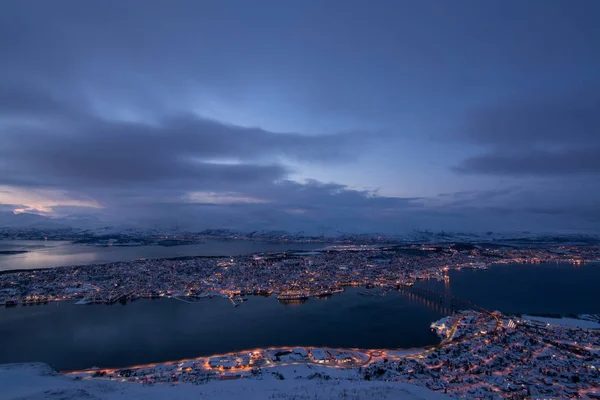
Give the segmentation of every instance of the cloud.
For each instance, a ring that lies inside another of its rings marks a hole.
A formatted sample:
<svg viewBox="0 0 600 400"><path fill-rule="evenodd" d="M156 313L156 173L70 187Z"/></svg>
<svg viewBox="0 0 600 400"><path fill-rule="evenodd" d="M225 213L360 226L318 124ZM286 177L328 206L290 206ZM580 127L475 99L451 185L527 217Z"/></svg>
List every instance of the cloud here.
<svg viewBox="0 0 600 400"><path fill-rule="evenodd" d="M269 203L268 200L252 197L245 196L239 193L229 192L218 193L214 192L193 192L186 195L185 200L190 203L219 205L230 204L244 204L265 203Z"/></svg>
<svg viewBox="0 0 600 400"><path fill-rule="evenodd" d="M0 204L1 208L0 211L5 210L36 213L41 214L52 214L57 207L68 207L81 210L85 209L89 210L102 208L95 200L86 196L82 196L63 190L53 190L37 188L33 189L12 188L0 185ZM9 204L16 199L20 201L19 205Z"/></svg>
<svg viewBox="0 0 600 400"><path fill-rule="evenodd" d="M426 199L422 199L428 204L452 208L456 208L462 206L489 206L492 204L505 202L507 198L509 198L522 191L521 186L511 186L505 188L489 190L478 190L462 191L451 193L440 193L435 197Z"/></svg>
<svg viewBox="0 0 600 400"><path fill-rule="evenodd" d="M63 217L68 214L95 214L98 220L117 224L123 221L141 226L199 229L218 227L237 229L279 229L317 233L351 232L355 231L396 233L418 228L458 230L487 230L513 226L525 229L595 224L598 219L588 204L582 204L577 210L588 210L587 214L571 210L564 204L579 204L574 199L545 203L518 186L446 193L436 198L383 196L376 191L357 189L343 184L313 180L298 182L289 179L290 168L285 160L307 163L343 164L353 159L365 145L365 138L355 133L315 136L292 133L277 133L262 129L227 124L186 113L157 115L152 120L127 120L97 115L87 102L74 102L43 91L26 89L22 97L13 106L9 96L1 103L6 115L19 115L18 119L7 119L0 127L3 140L0 150L0 184L8 188L1 203L24 204L17 209ZM525 151L548 141L541 135L526 141L518 136L514 139L526 143L517 154L505 149L510 140L505 137L494 141L493 135L480 140L497 152L466 160L456 168L458 172L522 176L528 173L537 176L567 174L594 173L598 165L593 149L579 151L572 160L558 152ZM560 135L552 135L550 142L559 143ZM555 169L549 167L553 157L558 158ZM28 96L38 101L25 101Z"/></svg>
<svg viewBox="0 0 600 400"><path fill-rule="evenodd" d="M0 117L46 116L56 114L54 113L65 114L68 110L64 102L51 95L42 92L28 84L18 85L4 83L0 88Z"/></svg>
<svg viewBox="0 0 600 400"><path fill-rule="evenodd" d="M577 7L503 2L497 6L439 7L419 2L413 6L367 7L356 1L315 6L303 1L292 5L274 1L263 7L216 2L178 1L178 7L138 0L108 0L89 4L74 0L30 3L8 0L0 3L0 184L8 188L0 203L57 216L85 213L116 222L129 221L159 226L246 227L394 232L415 227L441 229L509 224L502 214L514 215L514 225L545 225L528 217L544 215L557 221L591 208L574 197L545 204L546 187L536 187L538 197L526 193L530 179L570 179L598 175L594 151L599 148L597 85L566 96L560 92L588 80L596 83L599 57L595 56L595 3ZM467 118L459 143L452 138L436 144L428 140L439 127L452 123L479 98L494 99L538 86L545 89L526 100L513 100L478 109ZM586 194L585 186L554 180L548 184ZM446 180L445 171L431 170L453 164L460 177ZM421 198L419 193L434 193L439 185L449 196ZM393 197L361 188L380 186L385 193L412 193ZM317 177L321 180L295 181L291 177ZM599 199L597 190L592 189L589 197ZM517 185L509 179L522 178Z"/></svg>
<svg viewBox="0 0 600 400"><path fill-rule="evenodd" d="M14 210L27 208L26 207L26 206L19 204L4 204L0 203L0 213L12 213L15 211Z"/></svg>
<svg viewBox="0 0 600 400"><path fill-rule="evenodd" d="M315 181L297 182L285 180L238 193L213 193L211 201L191 202L172 201L166 198L162 201L140 201L119 204L119 214L126 214L130 220L143 226L170 227L193 230L217 227L246 230L265 229L289 230L293 232L302 231L313 234L328 233L374 232L388 234L406 233L414 229L461 231L512 231L517 230L550 231L567 229L597 231L598 214L595 210L594 198L583 198L572 192L566 193L538 188L510 187L505 189L455 192L436 198L409 198L382 196L376 192L353 189L343 185ZM258 194L261 201L255 201Z"/></svg>
<svg viewBox="0 0 600 400"><path fill-rule="evenodd" d="M474 173L494 175L519 176L531 176L592 175L600 174L600 147L596 148L576 149L564 151L539 151L521 152L517 154L505 154L496 152L466 159L453 170L462 173Z"/></svg>
<svg viewBox="0 0 600 400"><path fill-rule="evenodd" d="M85 107L79 110L52 100L42 100L50 97L40 92L33 96L25 95L12 104L10 95L0 105L7 114L17 110L28 118L0 126L3 142L0 148L0 184L78 188L88 187L107 188L162 185L176 189L187 190L226 189L228 184L239 183L268 182L285 178L290 169L278 162L283 158L287 159L323 163L349 161L367 139L353 133L344 133L320 136L308 136L295 133L276 133L257 128L242 127L210 120L187 114L165 116L154 122L137 122L105 119L92 114ZM29 97L36 98L37 102L23 100ZM49 112L53 120L44 119Z"/></svg>
<svg viewBox="0 0 600 400"><path fill-rule="evenodd" d="M511 148L523 146L528 147L535 145L553 144L566 145L577 145L593 143L600 144L600 96L594 92L581 91L576 93L558 95L557 93L545 98L541 93L539 98L526 101L516 99L507 104L502 104L495 107L487 107L481 108L470 114L463 132L466 137L475 143L500 147L505 146Z"/></svg>
<svg viewBox="0 0 600 400"><path fill-rule="evenodd" d="M285 180L246 187L242 191L232 192L196 192L176 198L170 190L156 197L128 200L121 198L119 202L106 208L107 219L118 220L120 215L127 215L127 221L141 226L166 227L193 230L218 227L247 230L264 229L276 229L314 233L335 232L355 232L359 225L361 231L372 232L377 231L396 232L409 228L398 224L397 217L411 210L417 210L422 207L414 199L381 196L374 192L355 190L346 186L315 181L299 182Z"/></svg>
<svg viewBox="0 0 600 400"><path fill-rule="evenodd" d="M584 91L579 93L526 102L516 101L493 108L481 109L471 114L463 131L463 137L472 143L488 149L485 153L467 158L452 168L455 172L466 174L521 176L593 175L600 173L600 98L597 94Z"/></svg>
<svg viewBox="0 0 600 400"><path fill-rule="evenodd" d="M203 118L187 113L158 115L149 121L114 119L95 113L89 102L76 102L43 90L25 87L20 96L6 96L0 103L0 115L19 118L6 118L0 126L3 141L0 150L0 184L8 188L3 203L24 203L19 209L64 217L66 213L83 214L92 211L106 221L134 221L141 226L185 226L191 228L222 226L267 227L283 229L310 229L314 226L349 230L359 221L363 229L374 230L398 211L417 207L416 199L380 196L377 192L350 188L346 185L309 180L302 183L289 180L290 167L284 162L288 160L303 163L347 163L374 138L354 133L312 136L295 133L277 133L258 128L237 126Z"/></svg>

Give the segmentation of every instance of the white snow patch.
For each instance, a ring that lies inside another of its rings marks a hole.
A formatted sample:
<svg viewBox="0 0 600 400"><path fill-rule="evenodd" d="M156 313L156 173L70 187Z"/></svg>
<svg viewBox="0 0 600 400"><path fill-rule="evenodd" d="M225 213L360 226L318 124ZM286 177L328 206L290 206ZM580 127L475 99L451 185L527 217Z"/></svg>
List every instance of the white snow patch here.
<svg viewBox="0 0 600 400"><path fill-rule="evenodd" d="M598 322L586 320L571 318L558 318L542 317L526 315L523 315L522 319L527 319L558 326L579 328L588 329L600 329L600 325Z"/></svg>
<svg viewBox="0 0 600 400"><path fill-rule="evenodd" d="M285 377L284 381L265 373L265 379L243 379L227 381L212 381L202 385L184 384L157 384L152 386L96 379L79 380L58 374L47 365L38 363L28 364L8 364L0 365L0 377L1 397L5 400L42 400L51 399L72 400L79 399L102 400L130 399L134 400L183 399L187 400L194 398L228 400L260 400L270 398L288 400L322 400L336 398L342 398L352 400L378 400L387 399L410 400L441 400L450 398L442 394L433 392L425 388L405 383L350 380L350 370L343 373L326 368L306 368L306 366L288 366L277 370ZM306 379L307 373L315 371L330 375L332 379Z"/></svg>

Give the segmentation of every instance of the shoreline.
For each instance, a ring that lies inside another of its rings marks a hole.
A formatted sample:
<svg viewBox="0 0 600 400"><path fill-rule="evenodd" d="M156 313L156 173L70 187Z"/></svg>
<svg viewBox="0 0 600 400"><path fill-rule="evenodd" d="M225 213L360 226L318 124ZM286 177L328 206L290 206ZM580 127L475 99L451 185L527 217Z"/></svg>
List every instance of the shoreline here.
<svg viewBox="0 0 600 400"><path fill-rule="evenodd" d="M192 389L198 385L213 385L225 388L219 381L239 381L240 388L266 381L296 383L313 381L322 387L327 380L337 384L351 381L353 385L376 381L385 381L392 385L412 383L441 394L446 393L452 397L474 398L495 392L501 398L512 398L515 390L524 395L530 390L541 396L563 398L582 397L597 390L597 375L584 361L593 355L600 331L591 331L561 326L536 323L509 315L466 310L435 322L436 333L444 339L438 346L403 349L367 349L351 348L274 346L157 363L140 364L116 368L96 368L66 371L56 374L72 384L127 385L128 390L164 390L164 396L175 387ZM557 368L568 368L580 378L575 381L568 375L558 377L550 372ZM0 369L19 368L20 364L0 365ZM524 341L531 341L530 351L523 352ZM537 363L540 368L530 368L531 362Z"/></svg>
<svg viewBox="0 0 600 400"><path fill-rule="evenodd" d="M212 381L239 380L246 382L267 379L285 380L293 370L296 379L347 381L388 381L414 383L434 391L461 397L478 398L485 393L502 393L501 398L512 398L515 389L521 393L538 388L548 397L581 397L595 388L595 373L580 359L594 354L589 345L595 341L596 333L555 325L544 328L539 324L507 315L467 310L435 322L437 334L444 339L438 346L407 349L349 349L325 347L305 347L281 346L246 350L210 356L108 369L91 369L62 372L63 376L71 377L76 381L115 381L145 387L177 386L181 384L206 384ZM553 383L551 389L547 389L547 370L554 368L556 361L575 369L581 378L575 382L567 376ZM537 337L530 352L523 352L522 342ZM529 367L528 358L543 364L539 369ZM500 343L510 353L498 352ZM478 348L478 352L465 351L465 348ZM568 343L563 340L565 335L571 338ZM519 384L527 381L528 387ZM503 376L501 380L493 371ZM475 389L479 395L473 397Z"/></svg>

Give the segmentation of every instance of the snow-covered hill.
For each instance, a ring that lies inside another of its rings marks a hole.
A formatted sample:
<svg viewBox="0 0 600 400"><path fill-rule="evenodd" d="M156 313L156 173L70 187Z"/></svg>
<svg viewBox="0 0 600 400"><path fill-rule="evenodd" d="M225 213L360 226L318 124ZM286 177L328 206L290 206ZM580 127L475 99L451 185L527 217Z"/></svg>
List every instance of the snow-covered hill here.
<svg viewBox="0 0 600 400"><path fill-rule="evenodd" d="M280 372L287 379L281 380L269 375L261 379L245 379L225 381L214 381L199 385L188 384L143 386L138 384L101 380L78 380L61 375L45 364L37 363L9 364L0 365L0 397L4 400L73 400L77 399L104 400L130 399L134 400L183 399L254 400L272 399L291 400L322 400L329 399L370 400L395 399L402 400L441 400L450 398L442 394L433 392L428 389L404 383L339 380L335 379L328 380L296 378L294 371L295 366L284 367Z"/></svg>
<svg viewBox="0 0 600 400"><path fill-rule="evenodd" d="M101 214L71 215L57 218L28 213L15 214L11 212L0 212L0 238L23 238L39 232L44 232L44 236L52 236L53 231L60 232L61 237L72 237L128 234L132 236L145 237L160 235L199 235L204 237L220 239L284 240L291 241L313 240L380 243L448 243L457 242L480 243L502 242L509 244L550 243L560 243L593 244L600 243L600 235L588 233L582 234L575 233L533 232L524 231L518 232L461 232L414 230L396 234L345 232L337 230L319 231L318 234L305 231L259 230L235 230L223 228L196 230L184 230L176 228L154 227L106 220Z"/></svg>

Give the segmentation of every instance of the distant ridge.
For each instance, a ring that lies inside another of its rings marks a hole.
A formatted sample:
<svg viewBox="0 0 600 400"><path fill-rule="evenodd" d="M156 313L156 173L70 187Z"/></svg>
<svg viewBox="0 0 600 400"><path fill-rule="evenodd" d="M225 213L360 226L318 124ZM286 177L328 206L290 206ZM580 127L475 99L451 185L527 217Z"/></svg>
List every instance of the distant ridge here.
<svg viewBox="0 0 600 400"><path fill-rule="evenodd" d="M282 241L296 242L305 241L394 244L427 243L475 243L498 242L518 244L522 245L538 243L583 244L600 244L600 235L581 233L534 233L526 231L522 232L459 232L416 230L401 234L389 235L374 233L346 233L337 231L326 234L308 234L303 231L291 232L280 230L256 230L246 231L218 228L195 231L189 230L145 228L111 225L100 225L87 228L74 226L65 219L54 219L34 214L16 214L0 213L0 239L77 240L100 237L106 238L137 239L164 237L192 237L204 239L253 240Z"/></svg>

